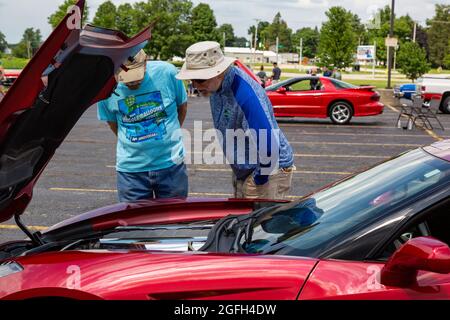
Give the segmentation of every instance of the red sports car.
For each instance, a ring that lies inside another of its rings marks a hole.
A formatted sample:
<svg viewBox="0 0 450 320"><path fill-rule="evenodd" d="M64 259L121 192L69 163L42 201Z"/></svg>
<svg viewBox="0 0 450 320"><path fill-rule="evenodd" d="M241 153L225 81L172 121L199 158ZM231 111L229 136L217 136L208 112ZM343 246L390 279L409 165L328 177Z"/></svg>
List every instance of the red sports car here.
<svg viewBox="0 0 450 320"><path fill-rule="evenodd" d="M301 76L303 77L292 78L270 86L266 88L267 94L272 103L276 117L294 117L325 118L329 117L335 124L346 124L350 121L352 117L367 116L374 116L382 113L384 106L380 101L380 95L375 91L373 86L363 86L359 87L342 81L327 77L315 76Z"/></svg>
<svg viewBox="0 0 450 320"><path fill-rule="evenodd" d="M24 225L20 218L31 199L34 185L55 151L87 107L112 94L115 83L114 76L123 61L137 53L150 36L148 29L132 39L113 31L89 26L82 30L69 29L64 21L55 30L23 72L0 104L0 223L13 217L29 239L0 244L0 299L58 298L70 299L450 299L450 218L448 211L450 200L450 140L411 151L365 171L328 186L296 202L286 203L267 200L220 199L200 200L174 200L119 204L89 212L59 223L43 233L33 232ZM41 77L47 84L44 88Z"/></svg>

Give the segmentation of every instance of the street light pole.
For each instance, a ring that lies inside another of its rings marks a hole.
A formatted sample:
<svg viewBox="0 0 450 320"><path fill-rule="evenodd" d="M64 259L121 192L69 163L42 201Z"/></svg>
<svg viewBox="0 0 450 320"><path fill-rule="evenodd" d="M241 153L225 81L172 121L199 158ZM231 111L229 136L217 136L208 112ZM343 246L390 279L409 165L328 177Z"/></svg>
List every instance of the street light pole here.
<svg viewBox="0 0 450 320"><path fill-rule="evenodd" d="M303 52L303 38L300 38L300 59L299 63L300 69L299 67L300 71L302 68Z"/></svg>
<svg viewBox="0 0 450 320"><path fill-rule="evenodd" d="M387 89L391 89L391 79L392 59L392 47L388 46L387 48L388 52L388 72ZM395 15L394 14L395 4L395 0L392 0L391 6L390 25L389 38L393 38L394 24L394 19Z"/></svg>
<svg viewBox="0 0 450 320"><path fill-rule="evenodd" d="M256 62L256 58L257 42L258 30L258 26L260 19L254 19L256 22L255 36L254 41L254 63Z"/></svg>

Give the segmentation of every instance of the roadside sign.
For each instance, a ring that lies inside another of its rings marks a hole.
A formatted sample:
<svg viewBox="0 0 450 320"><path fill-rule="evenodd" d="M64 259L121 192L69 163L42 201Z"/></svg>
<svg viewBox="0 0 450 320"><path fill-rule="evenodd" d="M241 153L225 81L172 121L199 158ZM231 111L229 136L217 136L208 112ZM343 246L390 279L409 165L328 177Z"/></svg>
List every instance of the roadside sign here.
<svg viewBox="0 0 450 320"><path fill-rule="evenodd" d="M396 47L398 44L398 39L394 37L393 38L387 37L385 39L385 43L386 47Z"/></svg>
<svg viewBox="0 0 450 320"><path fill-rule="evenodd" d="M362 45L357 47L357 60L371 60L375 59L375 46L371 45Z"/></svg>

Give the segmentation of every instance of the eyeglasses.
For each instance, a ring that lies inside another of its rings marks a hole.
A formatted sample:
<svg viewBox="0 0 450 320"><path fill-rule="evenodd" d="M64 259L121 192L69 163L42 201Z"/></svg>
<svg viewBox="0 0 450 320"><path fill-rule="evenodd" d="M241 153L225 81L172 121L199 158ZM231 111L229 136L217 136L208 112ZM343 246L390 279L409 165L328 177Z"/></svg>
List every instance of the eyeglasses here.
<svg viewBox="0 0 450 320"><path fill-rule="evenodd" d="M208 80L209 79L192 79L192 82L196 82L200 84L201 84Z"/></svg>

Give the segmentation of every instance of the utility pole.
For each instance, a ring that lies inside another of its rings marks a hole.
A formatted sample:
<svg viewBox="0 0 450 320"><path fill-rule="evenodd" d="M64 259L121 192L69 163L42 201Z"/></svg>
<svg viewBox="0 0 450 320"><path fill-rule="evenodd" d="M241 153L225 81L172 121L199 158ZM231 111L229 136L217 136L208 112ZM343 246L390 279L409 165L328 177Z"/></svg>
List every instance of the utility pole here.
<svg viewBox="0 0 450 320"><path fill-rule="evenodd" d="M261 22L261 19L253 19L256 21L256 25L254 41L254 64L256 61L256 51L258 46L257 42L258 32L258 25L260 20Z"/></svg>
<svg viewBox="0 0 450 320"><path fill-rule="evenodd" d="M279 60L278 52L279 42L279 37L276 37L276 61L278 64Z"/></svg>
<svg viewBox="0 0 450 320"><path fill-rule="evenodd" d="M375 75L376 59L376 49L377 51L376 47L377 45L376 43L376 39L374 42L374 48L373 61L372 78L375 79Z"/></svg>
<svg viewBox="0 0 450 320"><path fill-rule="evenodd" d="M302 67L303 53L303 38L300 38L300 54L299 58L300 58L299 63L300 69L299 67L300 71Z"/></svg>
<svg viewBox="0 0 450 320"><path fill-rule="evenodd" d="M418 22L414 21L413 37L413 42L416 42L416 35L417 23Z"/></svg>
<svg viewBox="0 0 450 320"><path fill-rule="evenodd" d="M31 57L31 42L28 40L26 41L27 45L27 54L29 60Z"/></svg>
<svg viewBox="0 0 450 320"><path fill-rule="evenodd" d="M226 42L226 34L227 33L223 32L223 46L225 50Z"/></svg>
<svg viewBox="0 0 450 320"><path fill-rule="evenodd" d="M387 85L387 89L391 89L391 78L392 60L393 56L392 47L388 46L387 48L388 52L388 74ZM395 0L392 0L391 7L390 25L389 38L393 38L394 24L394 19L395 15L394 14L395 4Z"/></svg>

